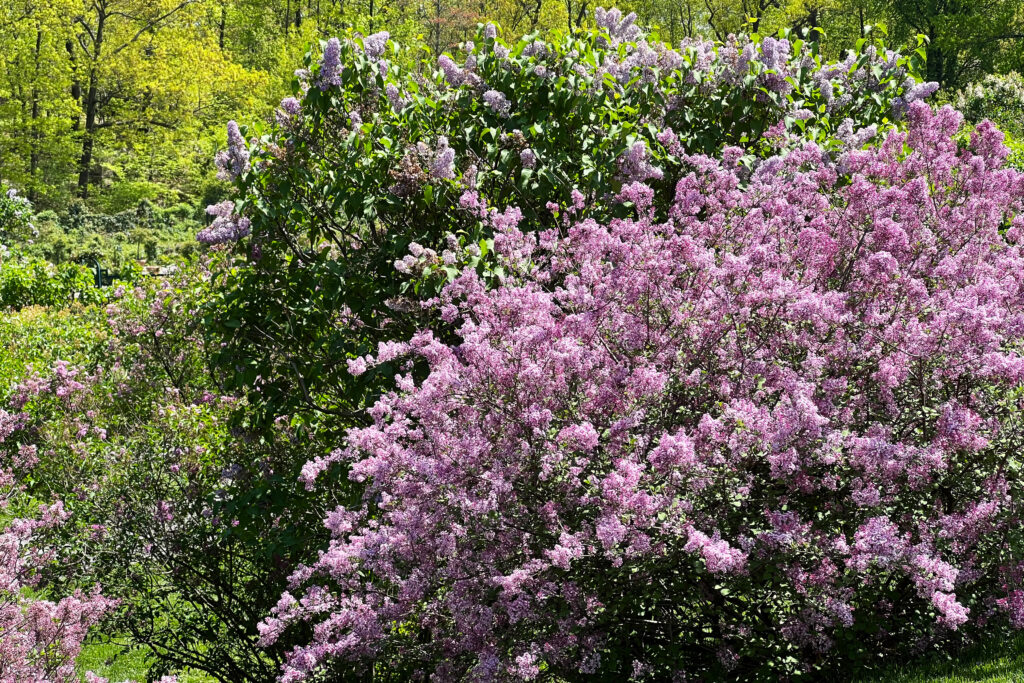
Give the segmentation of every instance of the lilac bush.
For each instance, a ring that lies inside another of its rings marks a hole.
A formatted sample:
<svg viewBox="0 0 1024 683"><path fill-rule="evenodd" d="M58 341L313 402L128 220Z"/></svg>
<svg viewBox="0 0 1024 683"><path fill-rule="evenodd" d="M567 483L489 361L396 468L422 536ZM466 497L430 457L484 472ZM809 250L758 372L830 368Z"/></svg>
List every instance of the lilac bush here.
<svg viewBox="0 0 1024 683"><path fill-rule="evenodd" d="M889 131L876 147L833 154L808 141L747 169L729 152L720 159L684 152L668 210L658 211L652 187L639 181L624 184L616 199L629 214L612 220L568 219L578 207L562 206L563 227L532 232L517 210L493 215L494 247L505 276L494 288L473 268L465 268L429 303L437 322L348 363L352 375L389 367L395 385L368 410L373 424L350 429L341 447L304 468L302 479L310 487L336 462L366 488L361 504L339 506L325 518L333 541L317 560L293 573L291 588L260 628L266 646L297 628L313 634L307 645L293 649L280 680L310 680L343 664L392 680L550 680L587 678L674 680L755 676L821 676L834 667L1024 623L1024 557L1019 452L1024 374L1024 174L1005 168L1002 136L990 123L977 126L967 147L957 147L960 114L910 103L907 131Z"/></svg>
<svg viewBox="0 0 1024 683"><path fill-rule="evenodd" d="M59 499L30 511L19 497L25 479L30 477L39 461L38 449L27 443L6 449L5 442L14 441L16 434L26 426L30 416L18 409L11 411L0 409L0 519L6 518L0 528L0 683L72 683L78 680L76 661L88 632L116 603L103 596L96 587L88 591L78 590L54 600L40 591L40 575L53 563L56 554L53 550L35 543L36 537L47 530L65 524L69 515ZM69 375L64 364L57 369L62 375L59 385L65 392L82 385Z"/></svg>
<svg viewBox="0 0 1024 683"><path fill-rule="evenodd" d="M625 214L623 206L611 200L627 184L640 180L651 186L658 211L667 211L684 154L732 155L746 166L778 152L777 141L793 137L815 141L833 154L867 143L871 131L891 130L909 102L928 93L919 85L920 53L897 54L874 38L860 42L837 62L827 61L812 38L784 32L777 37L728 36L723 42L690 41L668 46L636 25L635 16L601 9L596 24L540 40L534 34L504 43L493 25L481 25L475 37L430 65L383 34L327 41L309 53L276 117L279 126L243 132L252 140L250 169L237 177L235 205L214 205L217 218L199 239L247 255L226 286L219 333L224 344L212 360L225 387L245 394L266 421L315 409L315 415L357 415L381 387L373 371L356 381L345 372L347 359L370 352L382 340L408 333L419 321L418 299L436 295L438 286L466 265L491 269L493 226L487 215L514 207L523 214L524 231L556 230L568 214L549 211L550 204L569 208L581 195L587 215L603 222ZM404 259L411 242L458 259L423 259L415 272L421 282L395 277L391 264ZM235 369L254 368L268 383L257 394ZM339 317L358 319L359 325L339 324Z"/></svg>
<svg viewBox="0 0 1024 683"><path fill-rule="evenodd" d="M58 504L44 509L39 520L18 519L9 524L0 534L0 683L72 683L79 680L74 665L89 630L114 603L96 592L86 593L81 592L53 601L31 595L29 591L36 585L40 569L51 559L51 555L31 545L33 534L39 527L63 523L63 508ZM0 471L0 484L5 473Z"/></svg>

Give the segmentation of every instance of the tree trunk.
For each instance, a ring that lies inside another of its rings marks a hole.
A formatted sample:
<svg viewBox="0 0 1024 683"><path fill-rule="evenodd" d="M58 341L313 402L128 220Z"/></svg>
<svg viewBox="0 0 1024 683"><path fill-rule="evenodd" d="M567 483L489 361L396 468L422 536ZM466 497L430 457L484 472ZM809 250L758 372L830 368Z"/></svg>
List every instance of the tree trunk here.
<svg viewBox="0 0 1024 683"><path fill-rule="evenodd" d="M225 42L226 9L225 5L222 3L221 8L220 19L218 29L218 43L219 49L223 51Z"/></svg>
<svg viewBox="0 0 1024 683"><path fill-rule="evenodd" d="M34 203L37 201L36 176L38 171L40 156L40 147L41 137L38 124L39 114L39 93L38 89L42 31L41 26L37 31L34 55L34 75L32 93L31 116L31 128L30 179L28 194L29 200Z"/></svg>
<svg viewBox="0 0 1024 683"><path fill-rule="evenodd" d="M93 52L89 70L89 81L84 103L85 117L85 125L82 144L82 152L79 162L79 173L78 186L79 196L83 199L88 198L90 179L90 172L93 160L94 138L97 127L98 99L98 65L101 54L106 15L104 7L100 7L97 16L97 25L93 47Z"/></svg>

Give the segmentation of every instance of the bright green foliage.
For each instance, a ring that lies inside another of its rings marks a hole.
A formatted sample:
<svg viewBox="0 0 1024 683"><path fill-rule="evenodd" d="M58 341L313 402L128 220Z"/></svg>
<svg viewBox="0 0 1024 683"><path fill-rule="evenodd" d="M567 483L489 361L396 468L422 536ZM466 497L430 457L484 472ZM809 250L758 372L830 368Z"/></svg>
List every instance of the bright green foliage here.
<svg viewBox="0 0 1024 683"><path fill-rule="evenodd" d="M42 306L54 308L66 308L76 304L94 304L104 300L107 292L96 286L94 271L82 265L67 263L56 266L44 260L32 259L9 255L0 259L0 310L19 309L30 306Z"/></svg>

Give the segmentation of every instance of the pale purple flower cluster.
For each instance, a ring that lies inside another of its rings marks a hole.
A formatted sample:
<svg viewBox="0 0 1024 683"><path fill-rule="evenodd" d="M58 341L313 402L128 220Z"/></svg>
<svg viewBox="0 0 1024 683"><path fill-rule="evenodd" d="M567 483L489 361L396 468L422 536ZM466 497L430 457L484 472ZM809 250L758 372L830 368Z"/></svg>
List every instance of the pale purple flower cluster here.
<svg viewBox="0 0 1024 683"><path fill-rule="evenodd" d="M241 134L238 124L232 120L227 123L227 149L219 151L215 157L215 164L218 169L217 178L224 180L233 180L250 169L250 155L244 139Z"/></svg>
<svg viewBox="0 0 1024 683"><path fill-rule="evenodd" d="M651 179L660 179L664 176L662 171L650 163L648 146L643 140L634 142L618 160L619 176L624 182L642 182Z"/></svg>
<svg viewBox="0 0 1024 683"><path fill-rule="evenodd" d="M394 111L397 113L401 112L408 104L408 100L402 96L398 87L392 83L388 83L385 87L385 94Z"/></svg>
<svg viewBox="0 0 1024 683"><path fill-rule="evenodd" d="M455 150L449 147L447 137L441 135L438 140L430 166L429 173L430 177L434 179L453 179L455 176L454 166L455 154Z"/></svg>
<svg viewBox="0 0 1024 683"><path fill-rule="evenodd" d="M332 87L339 87L341 84L341 73L342 69L341 60L341 45L340 41L336 36L328 40L321 59L317 76L316 85L322 90L326 90Z"/></svg>
<svg viewBox="0 0 1024 683"><path fill-rule="evenodd" d="M234 214L234 203L230 201L224 201L207 207L207 214L215 217L211 224L197 233L197 240L205 244L212 245L236 241L250 234L251 229L249 218Z"/></svg>
<svg viewBox="0 0 1024 683"><path fill-rule="evenodd" d="M508 117L510 110L511 104L503 93L493 89L485 92L483 96L483 100L486 106L494 113L501 117Z"/></svg>
<svg viewBox="0 0 1024 683"><path fill-rule="evenodd" d="M461 68L447 55L441 55L438 59L438 65L441 69L445 79L450 86L456 87L462 84L465 79L465 74Z"/></svg>
<svg viewBox="0 0 1024 683"><path fill-rule="evenodd" d="M595 13L595 17L597 26L606 30L614 45L620 42L629 42L637 40L642 34L641 30L636 24L637 15L632 12L624 17L619 9L615 8L608 10L598 6Z"/></svg>
<svg viewBox="0 0 1024 683"><path fill-rule="evenodd" d="M526 148L520 152L520 157L521 165L525 168L532 169L536 167L537 161L537 156L534 150L530 148Z"/></svg>
<svg viewBox="0 0 1024 683"><path fill-rule="evenodd" d="M388 31L382 31L363 38L363 49L368 58L374 61L379 60L384 54L390 35Z"/></svg>
<svg viewBox="0 0 1024 683"><path fill-rule="evenodd" d="M301 103L294 97L287 97L282 100L278 109L275 113L275 119L279 125L284 126L291 124L301 112Z"/></svg>
<svg viewBox="0 0 1024 683"><path fill-rule="evenodd" d="M923 82L919 83L911 78L907 78L902 87L903 91L902 95L894 99L892 103L893 114L899 118L905 114L913 102L925 99L935 93L940 85L936 82Z"/></svg>

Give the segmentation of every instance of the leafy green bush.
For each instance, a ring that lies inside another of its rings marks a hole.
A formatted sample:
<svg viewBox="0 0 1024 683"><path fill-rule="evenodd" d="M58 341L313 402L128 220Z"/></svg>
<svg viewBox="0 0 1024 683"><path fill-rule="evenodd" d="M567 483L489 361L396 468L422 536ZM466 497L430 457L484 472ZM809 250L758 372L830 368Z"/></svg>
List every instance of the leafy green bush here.
<svg viewBox="0 0 1024 683"><path fill-rule="evenodd" d="M0 181L0 249L8 246L15 241L26 239L31 236L34 230L32 219L33 208L28 199L20 195L16 189L8 187Z"/></svg>
<svg viewBox="0 0 1024 683"><path fill-rule="evenodd" d="M351 415L374 390L372 375L355 381L345 373L345 359L373 351L380 340L410 333L419 303L466 263L445 261L444 251L479 244L481 255L471 264L486 269L493 231L488 216L515 205L529 231L557 230L570 212L599 219L625 215L625 209L611 200L626 181L646 179L655 191L658 211L665 211L689 154L731 148L748 168L773 153L787 132L835 150L857 142L853 127L890 126L913 100L926 96L935 86L916 81L921 55L895 55L881 43L862 40L841 63L825 64L812 40L737 38L726 44L688 42L677 52L645 37L631 21L608 11L596 30L580 30L542 42L533 34L506 46L483 26L459 65L449 56L405 70L400 48L378 33L359 44L329 40L320 63L307 54L304 77L294 83L296 97L283 101L274 130L232 132L222 164L225 177L239 176L240 200L211 206L217 217L200 238L217 242L253 232L247 243L253 263L232 273L209 320L225 343L215 359L228 386L245 391L258 375L265 380L258 395L249 395L254 410L266 420L292 412ZM412 244L432 255L422 265L409 251ZM395 263L412 273L396 276ZM250 151L245 136L258 139Z"/></svg>
<svg viewBox="0 0 1024 683"><path fill-rule="evenodd" d="M96 284L94 272L85 266L71 263L64 263L56 266L44 260L9 255L0 259L0 310L16 310L30 306L41 306L57 308L64 308L77 304L90 304L102 302L106 295Z"/></svg>
<svg viewBox="0 0 1024 683"><path fill-rule="evenodd" d="M986 119L993 121L1003 131L1018 140L1024 137L1024 79L1016 71L1004 75L994 74L987 75L982 81L970 85L955 94L953 102L969 122L977 124Z"/></svg>

